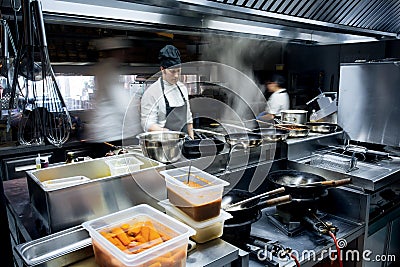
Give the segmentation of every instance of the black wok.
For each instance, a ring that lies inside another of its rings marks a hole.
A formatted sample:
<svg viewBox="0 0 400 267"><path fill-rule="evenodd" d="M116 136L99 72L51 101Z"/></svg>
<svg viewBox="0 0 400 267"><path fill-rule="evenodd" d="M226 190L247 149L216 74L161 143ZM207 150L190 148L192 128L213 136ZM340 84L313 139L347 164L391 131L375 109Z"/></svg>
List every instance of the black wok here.
<svg viewBox="0 0 400 267"><path fill-rule="evenodd" d="M257 198L247 202L244 204L230 208L228 207L233 204L256 196L256 194L243 190L237 189L233 189L225 195L222 199L221 208L230 213L234 217L226 221L227 224L236 224L241 222L250 221L254 219L258 216L261 209L268 207L290 202L291 200L290 195L287 195L275 198L264 200L261 198Z"/></svg>
<svg viewBox="0 0 400 267"><path fill-rule="evenodd" d="M279 170L270 173L267 177L268 181L276 188L280 187L284 187L286 192L292 195L294 199L300 198L301 199L313 198L318 197L325 193L326 189L326 186L322 186L316 182L322 182L326 181L326 179L318 175L310 173L293 170Z"/></svg>

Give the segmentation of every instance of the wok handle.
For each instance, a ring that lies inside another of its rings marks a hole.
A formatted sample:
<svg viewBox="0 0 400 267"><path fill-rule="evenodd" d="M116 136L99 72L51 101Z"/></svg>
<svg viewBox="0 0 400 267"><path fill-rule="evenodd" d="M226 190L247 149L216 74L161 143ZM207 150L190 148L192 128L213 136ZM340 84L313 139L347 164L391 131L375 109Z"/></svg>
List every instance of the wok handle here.
<svg viewBox="0 0 400 267"><path fill-rule="evenodd" d="M276 194L283 193L285 190L284 186L279 188L275 189L249 198L243 200L232 204L226 207L226 209L241 205L254 200L263 198Z"/></svg>
<svg viewBox="0 0 400 267"><path fill-rule="evenodd" d="M351 183L351 178L347 178L345 179L335 180L323 181L315 184L317 185L319 184L325 186L333 186L331 187L346 185ZM308 183L307 185L309 185Z"/></svg>
<svg viewBox="0 0 400 267"><path fill-rule="evenodd" d="M279 197L267 200L261 204L263 205L261 206L266 207L275 206L281 204L283 204L291 202L292 198L291 195L284 195Z"/></svg>

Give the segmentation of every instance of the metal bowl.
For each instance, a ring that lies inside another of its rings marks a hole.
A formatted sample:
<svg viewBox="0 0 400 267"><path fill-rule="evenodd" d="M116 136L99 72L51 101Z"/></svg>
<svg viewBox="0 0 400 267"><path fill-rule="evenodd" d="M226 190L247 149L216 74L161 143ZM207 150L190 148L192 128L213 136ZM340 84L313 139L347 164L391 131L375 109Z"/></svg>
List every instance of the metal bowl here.
<svg viewBox="0 0 400 267"><path fill-rule="evenodd" d="M171 163L175 162L179 160L182 154L181 150L182 150L183 143L187 135L187 134L183 132L173 131L155 131L153 132L148 132L140 134L137 137L143 153L145 156L160 162L165 163Z"/></svg>

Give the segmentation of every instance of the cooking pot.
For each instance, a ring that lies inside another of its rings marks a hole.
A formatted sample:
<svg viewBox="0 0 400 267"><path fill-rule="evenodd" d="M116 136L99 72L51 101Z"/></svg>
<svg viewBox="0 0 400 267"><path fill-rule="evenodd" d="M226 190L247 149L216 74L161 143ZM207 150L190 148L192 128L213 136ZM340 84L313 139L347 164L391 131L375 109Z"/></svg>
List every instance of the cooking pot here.
<svg viewBox="0 0 400 267"><path fill-rule="evenodd" d="M260 210L264 208L281 204L287 203L291 201L291 196L287 195L275 198L264 200L261 198L256 198L249 201L241 205L232 205L232 204L251 198L255 198L256 194L243 190L237 189L233 189L225 195L222 199L221 208L230 213L234 217L227 220L225 224L235 224L242 223L246 221L250 221L254 219L258 216Z"/></svg>
<svg viewBox="0 0 400 267"><path fill-rule="evenodd" d="M288 123L305 124L307 121L307 111L305 110L284 110L282 111L281 112L281 121L284 123Z"/></svg>
<svg viewBox="0 0 400 267"><path fill-rule="evenodd" d="M187 134L183 132L173 131L155 131L139 134L137 137L143 153L145 156L160 162L165 163L172 163L177 161L180 159L182 152L181 153L183 143L187 135Z"/></svg>
<svg viewBox="0 0 400 267"><path fill-rule="evenodd" d="M322 133L332 133L337 131L340 127L336 124L325 122L309 122L305 125L309 127L311 132Z"/></svg>
<svg viewBox="0 0 400 267"><path fill-rule="evenodd" d="M308 136L310 132L310 128L308 126L300 124L277 124L276 123L275 128L283 130L288 130L289 132L288 138L289 137L304 137Z"/></svg>

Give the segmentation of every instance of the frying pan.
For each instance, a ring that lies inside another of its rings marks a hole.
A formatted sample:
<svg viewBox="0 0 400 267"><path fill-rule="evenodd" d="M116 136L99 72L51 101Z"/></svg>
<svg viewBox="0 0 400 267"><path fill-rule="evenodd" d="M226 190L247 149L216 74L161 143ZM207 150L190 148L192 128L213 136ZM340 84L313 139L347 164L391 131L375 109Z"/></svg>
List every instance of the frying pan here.
<svg viewBox="0 0 400 267"><path fill-rule="evenodd" d="M228 144L232 147L239 148L245 148L243 149L249 148L256 147L261 145L263 140L262 135L258 133L249 133L246 132L242 133L233 133L225 135L225 139Z"/></svg>
<svg viewBox="0 0 400 267"><path fill-rule="evenodd" d="M260 210L267 207L291 202L291 196L287 195L275 198L264 200L261 198L256 198L241 205L230 208L225 208L233 204L256 196L256 194L243 190L237 189L233 189L225 195L222 199L221 207L228 212L234 217L228 220L229 224L233 222L237 223L241 221L248 221L258 216Z"/></svg>
<svg viewBox="0 0 400 267"><path fill-rule="evenodd" d="M310 129L308 126L300 124L277 124L274 126L278 129L288 130L289 132L289 137L305 137L309 135Z"/></svg>
<svg viewBox="0 0 400 267"><path fill-rule="evenodd" d="M311 132L324 133L331 133L335 132L341 128L336 124L325 122L309 122L305 125L309 127Z"/></svg>
<svg viewBox="0 0 400 267"><path fill-rule="evenodd" d="M215 132L207 130L199 129L194 129L195 132L210 134L217 136L223 136L227 144L231 146L231 150L233 147L238 148L245 148L243 149L249 148L256 147L261 145L263 140L262 135L258 133L246 132L237 133L225 134Z"/></svg>
<svg viewBox="0 0 400 267"><path fill-rule="evenodd" d="M182 152L185 157L196 158L203 156L210 156L218 154L222 151L225 145L226 144L222 141L218 139L214 138L201 138L203 139L186 140L183 144Z"/></svg>
<svg viewBox="0 0 400 267"><path fill-rule="evenodd" d="M263 141L270 142L285 141L289 135L289 130L282 129L266 128L259 128L254 130L252 130L256 133L258 133L262 135Z"/></svg>

